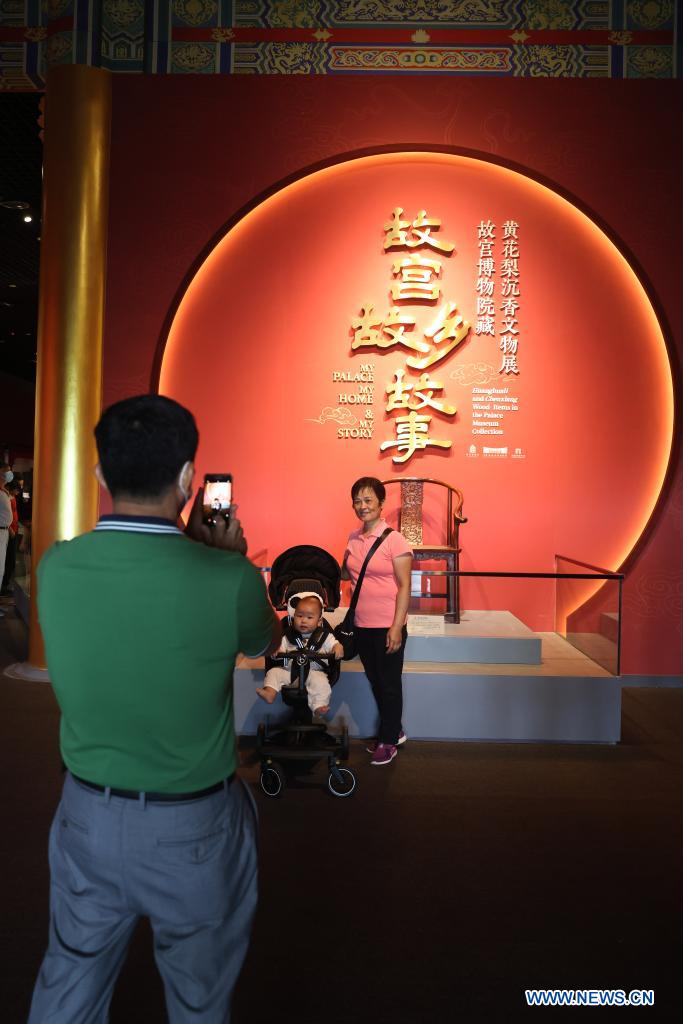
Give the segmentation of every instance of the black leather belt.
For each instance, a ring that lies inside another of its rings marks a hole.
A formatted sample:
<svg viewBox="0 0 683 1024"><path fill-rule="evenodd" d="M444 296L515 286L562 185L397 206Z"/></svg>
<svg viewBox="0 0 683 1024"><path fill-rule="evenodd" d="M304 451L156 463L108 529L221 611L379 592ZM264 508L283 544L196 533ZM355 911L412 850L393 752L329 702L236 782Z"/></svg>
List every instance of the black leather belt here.
<svg viewBox="0 0 683 1024"><path fill-rule="evenodd" d="M228 778L202 790L186 793L159 793L128 790L105 786L85 780L72 774L75 781L82 786L95 791L103 793L108 791L111 796L127 799L142 800L149 802L188 802L198 800L218 792L231 784L235 779L234 773Z"/></svg>

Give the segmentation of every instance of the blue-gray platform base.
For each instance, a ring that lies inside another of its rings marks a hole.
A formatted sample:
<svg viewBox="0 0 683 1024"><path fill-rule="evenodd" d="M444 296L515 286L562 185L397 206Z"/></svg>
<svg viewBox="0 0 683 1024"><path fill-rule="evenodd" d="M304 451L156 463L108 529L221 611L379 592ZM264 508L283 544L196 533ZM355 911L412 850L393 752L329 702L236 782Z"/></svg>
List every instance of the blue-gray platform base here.
<svg viewBox="0 0 683 1024"><path fill-rule="evenodd" d="M444 636L409 636L404 671L404 730L414 739L515 742L618 743L621 729L621 681L554 633L533 633L507 612L469 613L469 627L447 626ZM345 722L352 737L375 736L378 716L371 692L359 661L344 662L341 678L333 690L329 719L332 732ZM235 672L235 717L238 734L254 735L260 722L267 720L272 726L287 719L291 711L279 699L271 706L257 698L254 690L263 683L263 668L259 662L242 662ZM479 625L483 634L502 633L507 635L471 635Z"/></svg>

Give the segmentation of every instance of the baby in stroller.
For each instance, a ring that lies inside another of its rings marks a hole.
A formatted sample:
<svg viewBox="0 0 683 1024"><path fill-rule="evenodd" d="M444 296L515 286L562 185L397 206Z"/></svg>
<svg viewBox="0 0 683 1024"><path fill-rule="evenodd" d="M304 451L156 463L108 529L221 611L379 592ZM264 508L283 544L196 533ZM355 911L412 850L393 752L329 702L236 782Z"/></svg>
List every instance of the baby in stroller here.
<svg viewBox="0 0 683 1024"><path fill-rule="evenodd" d="M322 598L316 593L308 591L293 596L288 603L289 624L284 630L282 643L277 653L281 655L308 647L322 654L330 654L339 660L343 657L343 647L335 638L323 616L324 606ZM329 711L331 687L327 672L310 665L305 682L309 708L314 715L322 716ZM266 674L263 687L256 688L257 695L269 704L273 703L282 688L297 683L289 663L286 659L284 664L271 667Z"/></svg>
<svg viewBox="0 0 683 1024"><path fill-rule="evenodd" d="M326 708L332 712L330 691L340 675L342 647L331 634L331 626L322 616L322 611L331 612L339 606L341 569L337 561L324 549L311 545L299 545L282 552L273 562L268 590L273 606L289 613L282 620L284 654L266 660L266 679L256 693L270 705L281 687L281 700L293 712L287 720L261 721L257 728L256 751L261 763L260 785L265 795L274 798L281 796L290 777L309 772L316 763L326 763L328 771L326 787L333 796L345 797L355 793L356 781L353 771L343 764L349 757L349 728L339 716L335 733L328 732L327 723L319 718ZM291 673L281 668L285 658L292 663ZM325 688L315 696L312 689L317 681ZM279 670L277 675L270 675L274 666ZM325 655L320 652L329 650L335 652Z"/></svg>

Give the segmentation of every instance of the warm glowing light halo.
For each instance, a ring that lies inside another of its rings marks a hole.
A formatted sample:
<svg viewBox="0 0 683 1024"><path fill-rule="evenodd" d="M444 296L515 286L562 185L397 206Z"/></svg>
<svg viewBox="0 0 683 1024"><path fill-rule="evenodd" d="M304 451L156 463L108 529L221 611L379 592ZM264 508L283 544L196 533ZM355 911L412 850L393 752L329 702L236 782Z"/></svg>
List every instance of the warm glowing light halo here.
<svg viewBox="0 0 683 1024"><path fill-rule="evenodd" d="M595 244L601 247L607 261L620 266L641 309L645 310L658 343L650 354L657 365L660 393L654 397L664 411L666 427L661 430L659 448L653 455L648 481L639 481L638 493L632 496L638 503L638 525L633 532L607 560L606 568L616 569L626 560L651 517L665 479L673 441L674 395L672 373L662 329L644 286L623 252L596 222L585 212L551 187L524 173L484 157L424 150L411 150L352 157L303 175L265 198L230 228L205 259L184 294L169 331L160 374L159 391L166 391L172 377L176 340L185 333L187 318L191 319L194 302L199 300L204 280L209 276L216 261L225 259L231 248L238 247L244 234L258 229L276 205L291 202L303 190L348 173L350 169L379 164L385 166L425 163L476 167L485 164L487 171L504 179L513 176L518 189L526 189L531 195L541 192L546 206L556 204L559 217L572 220L578 230L591 234Z"/></svg>

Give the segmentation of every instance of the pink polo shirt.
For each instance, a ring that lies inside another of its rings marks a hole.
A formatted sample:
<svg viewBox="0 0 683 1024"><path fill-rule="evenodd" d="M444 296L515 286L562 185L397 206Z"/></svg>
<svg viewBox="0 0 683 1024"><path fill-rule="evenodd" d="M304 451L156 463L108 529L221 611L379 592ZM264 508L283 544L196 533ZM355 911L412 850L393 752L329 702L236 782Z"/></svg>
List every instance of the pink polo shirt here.
<svg viewBox="0 0 683 1024"><path fill-rule="evenodd" d="M371 558L363 580L354 619L356 626L367 628L388 628L393 624L398 587L393 566L393 559L398 556L413 553L410 545L398 531L392 530ZM370 533L364 533L362 527L350 534L345 555L347 568L354 588L364 560L371 546L388 526L382 519Z"/></svg>

